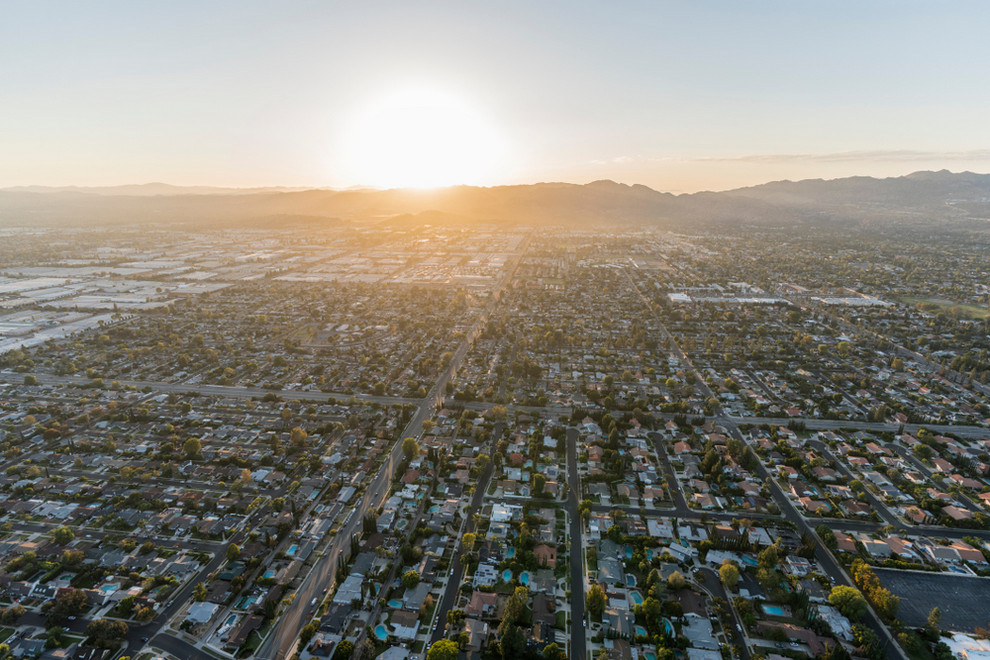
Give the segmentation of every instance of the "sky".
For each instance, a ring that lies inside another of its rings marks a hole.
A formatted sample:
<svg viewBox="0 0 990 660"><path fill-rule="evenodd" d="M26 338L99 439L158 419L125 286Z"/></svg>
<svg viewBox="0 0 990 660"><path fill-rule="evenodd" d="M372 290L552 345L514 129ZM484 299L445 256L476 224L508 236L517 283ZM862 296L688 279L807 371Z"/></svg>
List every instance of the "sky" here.
<svg viewBox="0 0 990 660"><path fill-rule="evenodd" d="M989 2L900 0L615 2L535 1L188 2L0 1L0 185L109 185L158 181L181 185L326 187L469 184L482 185L609 179L674 192L726 189L773 180L861 175L894 176L925 169L990 172Z"/></svg>

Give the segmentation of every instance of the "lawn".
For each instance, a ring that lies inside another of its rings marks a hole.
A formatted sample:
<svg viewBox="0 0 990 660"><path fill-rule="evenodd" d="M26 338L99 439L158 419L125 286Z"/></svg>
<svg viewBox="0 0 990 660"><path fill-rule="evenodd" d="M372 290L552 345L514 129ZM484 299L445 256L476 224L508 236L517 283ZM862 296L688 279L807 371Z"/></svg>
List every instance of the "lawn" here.
<svg viewBox="0 0 990 660"><path fill-rule="evenodd" d="M978 319L984 319L990 316L990 310L984 307L978 305L958 303L954 301L942 298L934 297L922 297L906 296L901 298L901 301L907 304L914 305L927 311L944 311L950 315L963 318Z"/></svg>

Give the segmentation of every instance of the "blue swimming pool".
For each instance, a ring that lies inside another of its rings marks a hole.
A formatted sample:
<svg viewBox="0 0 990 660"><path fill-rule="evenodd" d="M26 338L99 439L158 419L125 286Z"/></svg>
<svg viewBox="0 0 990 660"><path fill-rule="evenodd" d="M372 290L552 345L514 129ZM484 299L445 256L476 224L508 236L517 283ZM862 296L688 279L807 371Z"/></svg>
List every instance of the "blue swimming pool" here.
<svg viewBox="0 0 990 660"><path fill-rule="evenodd" d="M107 594L113 593L119 590L119 585L115 584L107 584L99 587L99 590Z"/></svg>
<svg viewBox="0 0 990 660"><path fill-rule="evenodd" d="M292 556L297 552L298 548L298 545L296 544L292 544L287 551L288 556Z"/></svg>
<svg viewBox="0 0 990 660"><path fill-rule="evenodd" d="M757 560L749 556L744 555L741 559L742 563L743 563L749 566L754 566L754 567L759 565Z"/></svg>
<svg viewBox="0 0 990 660"><path fill-rule="evenodd" d="M646 552L646 556L648 560L652 560L656 555L655 551L649 548Z"/></svg>
<svg viewBox="0 0 990 660"><path fill-rule="evenodd" d="M641 605L643 602L643 597L638 591L630 592L630 597L635 605Z"/></svg>
<svg viewBox="0 0 990 660"><path fill-rule="evenodd" d="M511 559L515 556L515 551L517 550L513 547L509 547L506 551L506 558Z"/></svg>
<svg viewBox="0 0 990 660"><path fill-rule="evenodd" d="M402 608L402 604L403 604L401 600L393 599L392 599L388 601L388 606L394 609Z"/></svg>
<svg viewBox="0 0 990 660"><path fill-rule="evenodd" d="M765 604L761 606L765 613L771 616L776 616L781 617L786 616L785 612L780 606L774 605Z"/></svg>
<svg viewBox="0 0 990 660"><path fill-rule="evenodd" d="M381 641L386 641L388 637L388 632L384 624L379 624L374 628L375 636Z"/></svg>
<svg viewBox="0 0 990 660"><path fill-rule="evenodd" d="M672 638L674 637L674 629L673 625L669 619L663 619L665 633L667 637Z"/></svg>
<svg viewBox="0 0 990 660"><path fill-rule="evenodd" d="M647 633L646 629L642 626L637 626L636 625L634 629L636 637L642 636L644 637L648 634Z"/></svg>
<svg viewBox="0 0 990 660"><path fill-rule="evenodd" d="M520 576L519 580L522 585L527 586L530 581L530 576L528 572L523 572Z"/></svg>
<svg viewBox="0 0 990 660"><path fill-rule="evenodd" d="M651 651L646 651L644 654L646 660L657 660L657 657L655 653Z"/></svg>
<svg viewBox="0 0 990 660"><path fill-rule="evenodd" d="M434 513L438 512L440 508L439 505L432 505L428 510L429 513Z"/></svg>
<svg viewBox="0 0 990 660"><path fill-rule="evenodd" d="M512 571L509 569L505 569L502 574L502 581L507 582L511 581L512 577Z"/></svg>
<svg viewBox="0 0 990 660"><path fill-rule="evenodd" d="M263 575L263 579L270 579L274 578L277 574L277 571L276 571L272 569L267 569Z"/></svg>
<svg viewBox="0 0 990 660"><path fill-rule="evenodd" d="M626 580L626 585L629 587L635 587L637 583L635 575L627 574L625 578Z"/></svg>

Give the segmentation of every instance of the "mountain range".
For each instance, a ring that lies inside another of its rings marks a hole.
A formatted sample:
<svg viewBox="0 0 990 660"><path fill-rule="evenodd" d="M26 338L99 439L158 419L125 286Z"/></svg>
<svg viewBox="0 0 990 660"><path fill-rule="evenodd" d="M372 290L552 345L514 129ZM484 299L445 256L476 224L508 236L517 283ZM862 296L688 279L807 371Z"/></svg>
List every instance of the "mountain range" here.
<svg viewBox="0 0 990 660"><path fill-rule="evenodd" d="M248 188L179 187L160 183L99 188L60 188L25 187L0 189L0 224L11 226L63 224L178 223L208 227L238 225L276 226L280 223L341 221L346 222L379 222L404 225L473 223L477 222L570 225L646 225L678 230L746 225L777 226L809 225L818 226L906 225L923 227L933 224L990 230L990 174L921 171L893 178L854 177L830 180L781 181L727 191L672 195L641 185L628 185L605 180L586 184L544 183L490 187L456 186L430 190Z"/></svg>

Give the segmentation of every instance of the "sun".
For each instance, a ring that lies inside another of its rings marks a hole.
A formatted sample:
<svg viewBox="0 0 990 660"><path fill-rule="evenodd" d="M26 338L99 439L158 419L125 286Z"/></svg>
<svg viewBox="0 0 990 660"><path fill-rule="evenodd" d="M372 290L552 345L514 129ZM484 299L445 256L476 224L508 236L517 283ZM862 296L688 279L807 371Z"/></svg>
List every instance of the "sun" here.
<svg viewBox="0 0 990 660"><path fill-rule="evenodd" d="M461 184L489 185L497 173L504 151L504 145L491 124L482 114L454 95L426 87L411 87L396 91L377 100L359 112L346 131L342 141L344 161L348 176L355 184L386 188L428 188Z"/></svg>

